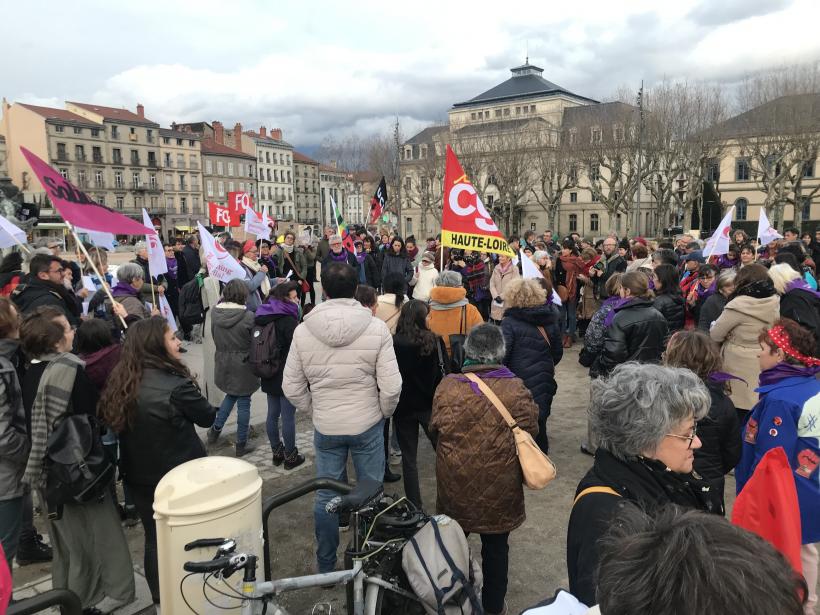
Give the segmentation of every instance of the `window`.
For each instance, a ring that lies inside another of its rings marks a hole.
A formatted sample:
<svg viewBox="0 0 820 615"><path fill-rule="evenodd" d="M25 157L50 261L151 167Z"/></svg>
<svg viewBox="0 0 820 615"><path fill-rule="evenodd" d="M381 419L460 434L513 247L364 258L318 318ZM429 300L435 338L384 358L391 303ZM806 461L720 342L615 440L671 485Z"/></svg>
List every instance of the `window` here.
<svg viewBox="0 0 820 615"><path fill-rule="evenodd" d="M186 177L184 174L180 174L179 177L179 188L182 192L186 190Z"/></svg>
<svg viewBox="0 0 820 615"><path fill-rule="evenodd" d="M229 181L231 182L228 182L228 192L234 192L235 190L235 186L233 181Z"/></svg>
<svg viewBox="0 0 820 615"><path fill-rule="evenodd" d="M123 187L123 176L121 171L115 171L114 176L115 182L115 188L118 189L122 189Z"/></svg>
<svg viewBox="0 0 820 615"><path fill-rule="evenodd" d="M119 133L118 128L116 125L112 125L111 128L111 138L114 139L119 139Z"/></svg>
<svg viewBox="0 0 820 615"><path fill-rule="evenodd" d="M707 162L706 177L707 181L714 183L718 183L720 178L720 168L719 161L714 159Z"/></svg>
<svg viewBox="0 0 820 615"><path fill-rule="evenodd" d="M813 160L808 162L804 163L803 170L803 178L814 178L814 173L815 161Z"/></svg>
<svg viewBox="0 0 820 615"><path fill-rule="evenodd" d="M87 188L87 180L86 171L82 170L77 170L77 183L79 187L83 188Z"/></svg>
<svg viewBox="0 0 820 615"><path fill-rule="evenodd" d="M120 149L115 147L112 151L113 157L113 163L116 164L122 164L123 160L122 159L122 153Z"/></svg>
<svg viewBox="0 0 820 615"><path fill-rule="evenodd" d="M245 192L245 183L243 182L239 182L238 187L239 191L241 192Z"/></svg>
<svg viewBox="0 0 820 615"><path fill-rule="evenodd" d="M155 173L150 173L149 176L149 189L154 190L157 188L157 177Z"/></svg>
<svg viewBox="0 0 820 615"><path fill-rule="evenodd" d="M124 197L120 196L116 197L116 206L119 210L124 208Z"/></svg>
<svg viewBox="0 0 820 615"><path fill-rule="evenodd" d="M181 197L180 200L180 212L183 213L187 213L187 198L185 197Z"/></svg>
<svg viewBox="0 0 820 615"><path fill-rule="evenodd" d="M292 194L292 190L290 187L286 190L288 190L288 200L292 200L293 198Z"/></svg>
<svg viewBox="0 0 820 615"><path fill-rule="evenodd" d="M172 210L173 212L174 206L174 197L172 196L166 196L166 209L168 210Z"/></svg>
<svg viewBox="0 0 820 615"><path fill-rule="evenodd" d="M736 181L748 181L750 178L750 171L749 160L745 158L737 158L736 161Z"/></svg>
<svg viewBox="0 0 820 615"><path fill-rule="evenodd" d="M284 156L281 152L279 155L279 164L282 165L284 164Z"/></svg>
<svg viewBox="0 0 820 615"><path fill-rule="evenodd" d="M63 133L64 131L64 126L60 125L55 125L55 132L59 133Z"/></svg>
<svg viewBox="0 0 820 615"><path fill-rule="evenodd" d="M182 146L183 144L183 140L181 138L177 138L179 139L176 139L176 145L178 146Z"/></svg>
<svg viewBox="0 0 820 615"><path fill-rule="evenodd" d="M591 192L591 201L594 202L599 202L599 197L597 193L593 191L589 191Z"/></svg>
<svg viewBox="0 0 820 615"><path fill-rule="evenodd" d="M205 163L205 172L210 175L214 174L213 173L213 164L212 160L206 160Z"/></svg>
<svg viewBox="0 0 820 615"><path fill-rule="evenodd" d="M290 183L292 180L291 172L289 169L287 172L287 181Z"/></svg>
<svg viewBox="0 0 820 615"><path fill-rule="evenodd" d="M224 182L220 181L218 183L218 196L220 197L224 197L225 195Z"/></svg>
<svg viewBox="0 0 820 615"><path fill-rule="evenodd" d="M269 151L265 151L265 162L269 164L271 162L270 159L270 153Z"/></svg>
<svg viewBox="0 0 820 615"><path fill-rule="evenodd" d="M77 135L83 134L82 133L82 128L78 127L74 127L73 129L73 133Z"/></svg>
<svg viewBox="0 0 820 615"><path fill-rule="evenodd" d="M500 118L502 115L502 110L500 109L495 109L494 112L495 117Z"/></svg>
<svg viewBox="0 0 820 615"><path fill-rule="evenodd" d="M279 176L279 171L276 169L274 169L273 174L273 178L275 182L279 182L280 181Z"/></svg>
<svg viewBox="0 0 820 615"><path fill-rule="evenodd" d="M570 214L569 217L569 228L570 232L577 232L577 214Z"/></svg>
<svg viewBox="0 0 820 615"><path fill-rule="evenodd" d="M404 186L407 191L411 190L412 182L411 177L406 175L405 180L405 186Z"/></svg>
<svg viewBox="0 0 820 615"><path fill-rule="evenodd" d="M140 163L139 153L138 150L130 150L130 156L131 164L134 165L139 165Z"/></svg>
<svg viewBox="0 0 820 615"><path fill-rule="evenodd" d="M213 186L213 181L211 180L207 180L206 183L206 193L208 197L213 197L214 193Z"/></svg>
<svg viewBox="0 0 820 615"><path fill-rule="evenodd" d="M173 190L173 178L172 174L168 173L166 175L165 173L164 184L164 189L167 190Z"/></svg>
<svg viewBox="0 0 820 615"><path fill-rule="evenodd" d="M141 176L139 172L136 172L132 174L132 180L133 188L136 189L140 187L141 185Z"/></svg>
<svg viewBox="0 0 820 615"><path fill-rule="evenodd" d="M569 133L569 145L575 145L577 140L577 133L575 129L571 129Z"/></svg>
<svg viewBox="0 0 820 615"><path fill-rule="evenodd" d="M811 219L811 197L801 197L801 219L804 223Z"/></svg>
<svg viewBox="0 0 820 615"><path fill-rule="evenodd" d="M570 202L572 203L576 203L577 201L577 192L570 192Z"/></svg>
<svg viewBox="0 0 820 615"><path fill-rule="evenodd" d="M177 167L181 169L185 169L185 158L184 154L179 153L178 155L177 153Z"/></svg>
<svg viewBox="0 0 820 615"><path fill-rule="evenodd" d="M224 175L224 163L221 161L217 161L217 170L216 174L219 175Z"/></svg>
<svg viewBox="0 0 820 615"><path fill-rule="evenodd" d="M624 130L622 126L617 126L614 128L613 135L614 139L616 142L620 142L624 140Z"/></svg>
<svg viewBox="0 0 820 615"><path fill-rule="evenodd" d="M197 196L193 196L192 199L192 212L194 213L198 213L199 209L199 197Z"/></svg>
<svg viewBox="0 0 820 615"><path fill-rule="evenodd" d="M590 181L598 181L600 178L600 169L598 165L591 165L589 171L589 177Z"/></svg>
<svg viewBox="0 0 820 615"><path fill-rule="evenodd" d="M591 129L591 143L596 144L601 143L602 139L602 132L600 128L596 127Z"/></svg>
<svg viewBox="0 0 820 615"><path fill-rule="evenodd" d="M104 187L103 180L103 172L102 170L99 170L95 171L95 187L99 188Z"/></svg>
<svg viewBox="0 0 820 615"><path fill-rule="evenodd" d="M503 113L504 116L506 117L510 115L510 108L504 108Z"/></svg>
<svg viewBox="0 0 820 615"><path fill-rule="evenodd" d="M168 145L170 144L170 138L168 137L163 137L163 144Z"/></svg>
<svg viewBox="0 0 820 615"><path fill-rule="evenodd" d="M193 140L189 140L188 143L189 147L194 147L195 145L195 141Z"/></svg>
<svg viewBox="0 0 820 615"><path fill-rule="evenodd" d="M244 163L237 163L237 176L240 177L244 177Z"/></svg>
<svg viewBox="0 0 820 615"><path fill-rule="evenodd" d="M67 168L60 168L59 170L60 174L63 178L64 179L69 180L69 172Z"/></svg>
<svg viewBox="0 0 820 615"><path fill-rule="evenodd" d="M471 118L472 120L476 120L476 113L474 112L471 113Z"/></svg>
<svg viewBox="0 0 820 615"><path fill-rule="evenodd" d="M494 195L487 195L487 205L491 207L494 203Z"/></svg>
<svg viewBox="0 0 820 615"><path fill-rule="evenodd" d="M130 134L135 135L136 133L136 129L134 127L130 127Z"/></svg>
<svg viewBox="0 0 820 615"><path fill-rule="evenodd" d="M521 113L521 107L519 106L517 107L515 107L515 113L516 115L520 115Z"/></svg>
<svg viewBox="0 0 820 615"><path fill-rule="evenodd" d="M535 113L536 110L536 106L535 105L531 105L530 108L530 113Z"/></svg>
<svg viewBox="0 0 820 615"><path fill-rule="evenodd" d="M744 198L738 198L735 202L735 220L747 220L747 215L748 201Z"/></svg>
<svg viewBox="0 0 820 615"><path fill-rule="evenodd" d="M271 172L269 168L266 170L267 180L267 181L271 181Z"/></svg>
<svg viewBox="0 0 820 615"><path fill-rule="evenodd" d="M227 164L228 176L233 178L234 174L234 163L232 162L228 162Z"/></svg>
<svg viewBox="0 0 820 615"><path fill-rule="evenodd" d="M68 160L66 145L65 143L57 143L57 156L58 160Z"/></svg>
<svg viewBox="0 0 820 615"><path fill-rule="evenodd" d="M599 216L596 212L590 215L590 231L595 232L599 231Z"/></svg>
<svg viewBox="0 0 820 615"><path fill-rule="evenodd" d="M94 137L99 137L100 132L99 129L91 129L91 136Z"/></svg>

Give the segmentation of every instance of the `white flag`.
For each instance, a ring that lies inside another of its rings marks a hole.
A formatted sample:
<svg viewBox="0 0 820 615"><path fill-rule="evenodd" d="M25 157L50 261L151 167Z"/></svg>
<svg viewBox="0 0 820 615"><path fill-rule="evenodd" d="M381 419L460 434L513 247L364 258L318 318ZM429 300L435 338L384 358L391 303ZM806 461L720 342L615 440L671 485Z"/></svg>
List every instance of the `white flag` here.
<svg viewBox="0 0 820 615"><path fill-rule="evenodd" d="M90 240L93 245L99 248L103 248L110 251L114 251L118 243L114 234L75 227L75 229L78 233L86 235Z"/></svg>
<svg viewBox="0 0 820 615"><path fill-rule="evenodd" d="M774 240L783 238L784 237L775 230L771 225L766 214L765 209L761 206L757 236L761 245L766 245Z"/></svg>
<svg viewBox="0 0 820 615"><path fill-rule="evenodd" d="M159 295L158 304L158 308L161 314L166 318L169 327L172 332L177 332L177 325L171 308L166 297L163 295Z"/></svg>
<svg viewBox="0 0 820 615"><path fill-rule="evenodd" d="M146 235L146 239L149 264L149 272L152 277L157 277L168 272L168 270L163 247L158 235L155 231ZM142 210L144 226L150 229L154 228L147 211L143 208Z"/></svg>
<svg viewBox="0 0 820 615"><path fill-rule="evenodd" d="M732 206L722 220L718 227L713 234L707 241L703 250L707 260L714 255L721 255L725 254L729 251L730 241L731 224L734 210L734 206Z"/></svg>
<svg viewBox="0 0 820 615"><path fill-rule="evenodd" d="M521 256L522 276L525 279L543 279L543 275L532 260L524 254ZM562 305L560 298L555 290L553 288L552 295L552 303L559 306Z"/></svg>
<svg viewBox="0 0 820 615"><path fill-rule="evenodd" d="M253 210L247 203L245 206L245 224L244 229L246 233L250 233L256 235L258 239L270 239L270 228L267 223L267 212L266 208L262 215L259 214Z"/></svg>
<svg viewBox="0 0 820 615"><path fill-rule="evenodd" d="M18 245L18 241L21 244L26 244L27 240L26 233L21 229L9 221L4 217L0 216L0 248L7 248Z"/></svg>
<svg viewBox="0 0 820 615"><path fill-rule="evenodd" d="M221 282L228 282L233 279L245 279L245 272L240 263L233 258L213 237L201 223L197 222L198 230L206 261L206 264L209 274Z"/></svg>

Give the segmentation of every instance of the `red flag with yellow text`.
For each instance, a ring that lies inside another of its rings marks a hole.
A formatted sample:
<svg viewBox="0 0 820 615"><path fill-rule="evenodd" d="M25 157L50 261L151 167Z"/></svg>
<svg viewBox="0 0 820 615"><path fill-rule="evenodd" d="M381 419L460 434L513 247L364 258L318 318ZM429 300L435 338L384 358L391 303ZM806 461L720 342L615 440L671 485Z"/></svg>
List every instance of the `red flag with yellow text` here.
<svg viewBox="0 0 820 615"><path fill-rule="evenodd" d="M468 179L451 147L447 144L442 221L442 245L454 248L504 254L512 258L514 254L510 249L507 242L490 216L474 187Z"/></svg>

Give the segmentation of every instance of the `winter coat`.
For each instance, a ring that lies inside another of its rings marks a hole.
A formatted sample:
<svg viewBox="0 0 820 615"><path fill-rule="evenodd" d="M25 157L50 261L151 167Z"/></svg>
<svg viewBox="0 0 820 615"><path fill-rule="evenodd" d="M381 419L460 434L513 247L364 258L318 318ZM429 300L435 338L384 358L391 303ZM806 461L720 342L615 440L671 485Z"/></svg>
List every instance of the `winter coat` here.
<svg viewBox="0 0 820 615"><path fill-rule="evenodd" d="M167 472L181 464L207 455L204 445L197 434L194 426L209 427L213 424L217 410L204 398L195 382L181 375L150 368L144 370L141 384L137 390L137 405L133 424L126 427L119 437L121 461L120 466L125 482L138 485L155 486Z"/></svg>
<svg viewBox="0 0 820 615"><path fill-rule="evenodd" d="M685 320L685 302L683 296L679 293L664 293L656 295L652 306L663 315L667 322L669 335L683 329Z"/></svg>
<svg viewBox="0 0 820 615"><path fill-rule="evenodd" d="M709 332L712 325L720 316L728 301L728 298L718 291L706 299L700 309L699 318L697 325L698 329Z"/></svg>
<svg viewBox="0 0 820 615"><path fill-rule="evenodd" d="M526 519L521 471L512 431L491 402L482 394L476 394L468 380L462 374L451 374L444 378L435 393L430 428L437 433L436 459L437 511L455 518L466 532L487 533L509 532L520 526ZM537 432L538 407L522 381L518 378L483 376L488 372L499 369L498 365L473 365L464 368L464 372L471 372L481 377L506 407L520 428L535 436Z"/></svg>
<svg viewBox="0 0 820 615"><path fill-rule="evenodd" d="M391 250L384 254L381 270L381 282L384 283L386 276L392 273L397 273L403 276L406 284L409 284L413 276L414 271L413 266L409 258L405 255L398 255Z"/></svg>
<svg viewBox="0 0 820 615"><path fill-rule="evenodd" d="M613 297L611 300L605 300L592 317L584 335L584 346L579 356L579 363L585 367L590 367L590 376L595 377L594 374L597 368L594 364L604 347L604 340L606 329L604 326L604 322L607 316L613 309L617 298Z"/></svg>
<svg viewBox="0 0 820 615"><path fill-rule="evenodd" d="M590 493L580 498L572 507L567 532L567 566L570 592L585 604L596 604L597 573L600 541L608 531L616 515L627 506L636 505L651 514L665 505L672 504L719 514L723 513L722 501L713 493L710 485L691 474L685 475L671 472L659 461L643 458L624 460L618 458L605 449L598 448L593 466L580 482L576 490L576 496L589 487L604 486L615 490L620 497L607 493Z"/></svg>
<svg viewBox="0 0 820 615"><path fill-rule="evenodd" d="M652 306L651 300L637 297L618 311L610 327L606 329L604 336L604 348L597 365L598 375L606 375L618 365L630 361L654 363L659 362L664 349L664 344L668 336L668 325L662 314Z"/></svg>
<svg viewBox="0 0 820 615"><path fill-rule="evenodd" d="M202 335L203 368L201 378L203 393L211 405L219 406L224 398L224 394L217 387L215 381L215 364L216 348L212 331L212 315L213 309L218 303L221 291L219 281L215 278L208 276L203 279L203 284L200 290L203 306L206 311Z"/></svg>
<svg viewBox="0 0 820 615"><path fill-rule="evenodd" d="M401 308L395 305L396 294L388 293L378 296L377 301L375 316L384 322L388 327L390 334L394 335L396 331L396 327L400 316ZM405 301L407 300L405 296Z"/></svg>
<svg viewBox="0 0 820 615"><path fill-rule="evenodd" d="M710 393L711 403L708 414L697 423L697 435L703 445L694 451L694 470L715 486L716 491L723 494L724 478L737 464L740 459L741 451L740 426L735 408L725 391L723 383L707 381L706 385Z"/></svg>
<svg viewBox="0 0 820 615"><path fill-rule="evenodd" d="M422 262L417 268L413 280L415 280L413 288L413 298L427 303L430 299L432 289L439 274L432 263L426 267Z"/></svg>
<svg viewBox="0 0 820 615"><path fill-rule="evenodd" d="M28 434L26 414L24 407L22 393L15 362L18 352L19 340L5 338L0 340L0 501L16 498L23 495L23 486L22 479L27 463L30 447L30 440Z"/></svg>
<svg viewBox="0 0 820 615"><path fill-rule="evenodd" d="M380 265L378 265L374 257L369 254L365 254L363 263L364 269L365 280L368 285L374 288L379 288L381 284Z"/></svg>
<svg viewBox="0 0 820 615"><path fill-rule="evenodd" d="M354 254L343 249L346 255L346 262L353 267L356 271L358 279L360 269L360 265ZM322 261L322 267L323 269L333 262L340 262L334 260L332 250Z"/></svg>
<svg viewBox="0 0 820 615"><path fill-rule="evenodd" d="M439 351L434 347L429 354L421 354L421 346L402 334L396 334L393 339L393 343L397 362L402 379L402 388L401 393L394 416L412 416L428 422L432 411L433 400L436 389L443 377L441 366L439 362ZM442 358L446 360L446 349L441 338L436 335L436 342L440 347Z"/></svg>
<svg viewBox="0 0 820 615"><path fill-rule="evenodd" d="M780 317L794 320L814 334L816 343L814 356L820 356L820 298L815 294L804 289L796 288L784 293L780 299Z"/></svg>
<svg viewBox="0 0 820 615"><path fill-rule="evenodd" d="M710 329L710 337L721 344L721 354L725 368L745 382L733 380L731 384L731 400L738 409L749 410L757 403L758 397L755 391L760 373L757 355L759 349L758 336L764 328L770 328L779 315L780 298L776 295L765 298L755 298L748 296L739 296L729 301L718 319Z"/></svg>
<svg viewBox="0 0 820 615"><path fill-rule="evenodd" d="M11 298L22 315L30 313L40 306L52 306L61 311L71 325L78 325L80 321L80 311L73 295L61 285L56 284L50 281L45 281L30 275L14 289Z"/></svg>
<svg viewBox="0 0 820 615"><path fill-rule="evenodd" d="M618 254L615 254L607 260L605 256L602 256L599 262L604 266L603 271L603 275L594 279L598 287L598 295L601 300L608 298L606 290L606 283L613 274L618 272L622 273L626 271L627 265L627 261Z"/></svg>
<svg viewBox="0 0 820 615"><path fill-rule="evenodd" d="M114 300L121 304L125 309L127 313L126 319L126 323L128 323L143 319L150 318L151 312L142 300L141 294L138 291L136 295L114 295ZM113 309L110 300L105 301L106 310L110 317L119 323L119 319L113 316Z"/></svg>
<svg viewBox="0 0 820 615"><path fill-rule="evenodd" d="M226 394L238 396L249 396L260 387L259 379L250 371L249 355L252 332L254 324L254 313L246 309L245 306L232 303L219 303L212 311L212 332L216 348L215 365L215 385Z"/></svg>
<svg viewBox="0 0 820 615"><path fill-rule="evenodd" d="M261 378L261 387L263 392L269 395L283 396L282 383L284 368L291 345L294 332L298 324L297 318L293 316L292 310L288 310L288 306L283 306L283 301L272 299L260 306L253 323L258 326L265 326L273 321L275 329L276 341L279 349L280 367L271 379ZM265 313L260 316L259 311Z"/></svg>
<svg viewBox="0 0 820 615"><path fill-rule="evenodd" d="M255 271L244 262L240 261L240 265L245 272L245 279L243 280L249 292L246 306L249 311L254 312L264 300L262 288L263 284L268 283L267 274L260 269Z"/></svg>
<svg viewBox="0 0 820 615"><path fill-rule="evenodd" d="M186 272L188 280L193 279L195 275L199 272L202 266L198 250L194 249L191 245L185 245L182 251L182 255L185 265Z"/></svg>
<svg viewBox="0 0 820 615"><path fill-rule="evenodd" d="M393 414L401 392L402 382L395 356L392 338L386 325L358 302L352 299L330 299L320 304L304 318L304 322L296 328L284 371L282 387L284 394L300 412L312 413L315 429L325 435L358 435L378 424L382 419Z"/></svg>
<svg viewBox="0 0 820 615"><path fill-rule="evenodd" d="M466 296L466 290L462 288L436 286L431 289L431 301L428 319L428 326L433 332L442 337L449 355L450 352L450 343L449 336L455 334L468 334L472 328L485 322L475 305L467 303ZM462 321L462 307L464 308Z"/></svg>
<svg viewBox="0 0 820 615"><path fill-rule="evenodd" d="M301 279L305 279L307 275L307 267L304 252L295 247L289 255L292 262L296 269L291 277L292 282ZM276 270L281 273L283 277L287 275L287 272L293 269L292 265L285 256L286 253L284 249L279 249L275 256L276 266Z"/></svg>
<svg viewBox="0 0 820 615"><path fill-rule="evenodd" d="M560 255L556 261L554 276L554 285L567 287L568 295L567 303L571 303L577 300L579 285L578 274L584 274L585 270L584 263L580 256L570 254L566 256Z"/></svg>
<svg viewBox="0 0 820 615"><path fill-rule="evenodd" d="M555 380L555 367L561 360L563 353L559 309L550 303L541 306L524 308L512 307L507 309L501 326L504 337L506 350L503 362L527 387L539 408L540 416L549 416L553 398L557 390L557 384ZM549 339L548 344L539 331L538 326L542 326Z"/></svg>
<svg viewBox="0 0 820 615"><path fill-rule="evenodd" d="M642 270L651 274L652 268L653 270L651 257L647 257L640 259L636 259L628 263L625 271L630 272L638 270Z"/></svg>
<svg viewBox="0 0 820 615"><path fill-rule="evenodd" d="M492 320L500 321L504 315L505 307L503 301L504 290L509 282L520 277L519 269L511 263L507 272L502 272L500 264L494 268L490 280L490 293L492 298L490 316ZM497 297L501 302L496 301Z"/></svg>
<svg viewBox="0 0 820 615"><path fill-rule="evenodd" d="M802 544L820 543L820 486L818 462L820 451L818 440L820 428L817 424L817 400L820 396L820 383L814 375L805 377L797 376L784 378L758 388L760 400L752 410L744 426L741 459L735 471L737 493L740 493L761 459L772 448L783 447L790 464L794 471L792 475L796 486L801 519Z"/></svg>
<svg viewBox="0 0 820 615"><path fill-rule="evenodd" d="M122 347L121 343L115 343L93 353L80 355L80 357L85 363L85 370L91 380L95 385L101 394L105 387L108 377L113 369L119 361Z"/></svg>

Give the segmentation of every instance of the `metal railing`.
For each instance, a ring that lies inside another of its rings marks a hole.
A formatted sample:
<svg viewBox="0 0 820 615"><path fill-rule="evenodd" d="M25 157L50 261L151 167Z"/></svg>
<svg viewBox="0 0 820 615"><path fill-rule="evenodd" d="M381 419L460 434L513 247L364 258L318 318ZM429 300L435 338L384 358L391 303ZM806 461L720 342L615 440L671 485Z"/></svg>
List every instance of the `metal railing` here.
<svg viewBox="0 0 820 615"><path fill-rule="evenodd" d="M83 609L80 601L75 593L67 589L53 589L39 595L19 601L10 605L7 611L7 615L33 615L45 611L51 607L60 606L62 615L82 615Z"/></svg>

